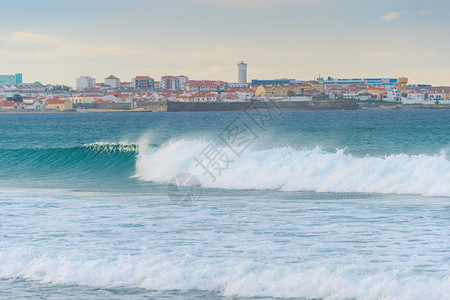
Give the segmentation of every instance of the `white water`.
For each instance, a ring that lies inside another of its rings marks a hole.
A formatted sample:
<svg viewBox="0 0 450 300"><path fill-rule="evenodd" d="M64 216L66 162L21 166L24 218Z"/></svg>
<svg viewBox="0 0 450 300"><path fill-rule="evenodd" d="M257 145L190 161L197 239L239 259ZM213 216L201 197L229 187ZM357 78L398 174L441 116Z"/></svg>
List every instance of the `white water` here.
<svg viewBox="0 0 450 300"><path fill-rule="evenodd" d="M370 157L356 158L342 150L338 150L334 153L326 152L318 148L311 150L299 150L291 148L278 148L267 150L256 150L246 149L240 157L235 155L226 147L218 147L222 152L226 152L232 161L227 169L222 171L221 175L214 181L213 177L205 173L202 168L196 165L195 157L201 158L201 152L208 147L208 143L192 140L179 140L169 142L154 152L140 151L136 169L136 176L142 180L167 183L177 174L187 172L194 174L200 179L203 187L230 189L249 189L264 190L269 189L286 191L342 192L413 194L428 196L450 196L450 162L443 153L434 156L424 155L411 155L402 154L383 157ZM217 171L213 173L218 175Z"/></svg>
<svg viewBox="0 0 450 300"><path fill-rule="evenodd" d="M450 280L449 276L434 277L424 274L416 274L411 270L401 270L395 269L380 271L374 269L368 272L367 267L355 263L344 266L311 266L299 264L281 265L261 263L249 260L221 260L201 259L190 257L175 258L167 255L125 255L100 257L76 251L70 251L63 253L36 253L31 249L27 250L15 249L10 252L3 250L0 254L1 265L0 278L11 278L18 277L37 281L44 284L57 284L62 285L73 284L104 288L121 287L133 287L159 291L180 290L206 290L219 292L224 296L267 296L289 298L299 297L331 299L380 299L385 297L389 299L445 299L450 293Z"/></svg>
<svg viewBox="0 0 450 300"><path fill-rule="evenodd" d="M3 221L0 225L0 279L18 278L35 281L48 286L48 293L65 285L77 285L101 288L140 288L164 292L175 290L188 291L197 290L210 291L225 296L261 296L286 298L361 299L447 299L450 294L448 203L446 199L432 198L425 201L419 196L391 196L337 199L318 194L282 198L290 193L276 193L277 198L263 197L255 192L240 193L237 201L232 191L225 197L216 197L205 194L195 206L185 208L174 205L159 196L146 197L142 195L86 194L31 190L25 193L11 190L0 194L0 216Z"/></svg>

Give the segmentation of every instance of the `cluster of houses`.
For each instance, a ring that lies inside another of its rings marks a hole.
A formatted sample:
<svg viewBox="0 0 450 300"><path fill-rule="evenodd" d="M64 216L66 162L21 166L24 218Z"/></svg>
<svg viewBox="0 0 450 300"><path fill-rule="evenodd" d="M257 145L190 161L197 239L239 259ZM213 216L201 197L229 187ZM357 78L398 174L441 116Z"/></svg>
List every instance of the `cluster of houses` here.
<svg viewBox="0 0 450 300"><path fill-rule="evenodd" d="M129 110L137 108L144 102L169 101L196 102L230 102L235 101L239 102L263 98L279 101L308 101L312 99L330 100L339 99L354 99L361 102L379 100L407 104L450 104L450 89L441 89L428 86L409 86L404 90L396 83L371 84L362 82L344 81L298 81L281 84L238 84L215 80L190 80L185 76L163 76L160 81L155 81L148 76L137 76L129 82L121 82L119 78L112 75L105 78L105 83L96 83L94 79L88 76L83 76L77 79L77 91L54 90L51 85L16 85L0 86L0 111L17 110L31 111L36 110L71 111L79 109L116 109Z"/></svg>
<svg viewBox="0 0 450 300"><path fill-rule="evenodd" d="M450 89L444 88L438 88L414 86L409 86L406 93L402 93L396 85L382 85L376 86L361 84L359 85L351 85L347 86L339 85L325 85L326 89L325 92L328 96L329 99L355 99L359 101L380 100L389 102L405 104L405 105L418 104L426 105L429 104L450 104Z"/></svg>
<svg viewBox="0 0 450 300"><path fill-rule="evenodd" d="M99 108L122 109L133 109L136 97L130 94L123 94L113 91L108 93L88 95L89 94L79 94L61 91L52 91L51 86L41 86L20 87L20 89L14 86L6 86L0 87L0 111L11 111L15 110L24 111L74 111L79 107L98 108L95 106L99 104Z"/></svg>

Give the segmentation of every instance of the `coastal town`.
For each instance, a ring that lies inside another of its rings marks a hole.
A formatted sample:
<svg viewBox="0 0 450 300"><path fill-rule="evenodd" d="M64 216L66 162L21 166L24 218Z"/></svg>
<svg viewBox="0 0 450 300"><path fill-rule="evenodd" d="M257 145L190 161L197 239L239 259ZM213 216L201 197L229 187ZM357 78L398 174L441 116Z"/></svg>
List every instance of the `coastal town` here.
<svg viewBox="0 0 450 300"><path fill-rule="evenodd" d="M157 81L149 75L139 75L126 82L113 75L109 75L99 82L91 76L81 76L76 79L76 88L54 84L44 84L40 82L24 83L20 72L12 75L0 75L0 112L68 112L111 111L159 111L153 108L157 104L172 102L201 103L238 103L266 100L271 100L275 102L350 101L357 102L360 109L381 108L406 108L429 107L450 108L450 88L419 84L408 84L407 77L389 78L353 78L347 79L318 77L313 80L279 79L263 80L257 79L247 80L247 64L242 62L237 65L237 82L232 83L219 80L192 80L183 75L163 76Z"/></svg>

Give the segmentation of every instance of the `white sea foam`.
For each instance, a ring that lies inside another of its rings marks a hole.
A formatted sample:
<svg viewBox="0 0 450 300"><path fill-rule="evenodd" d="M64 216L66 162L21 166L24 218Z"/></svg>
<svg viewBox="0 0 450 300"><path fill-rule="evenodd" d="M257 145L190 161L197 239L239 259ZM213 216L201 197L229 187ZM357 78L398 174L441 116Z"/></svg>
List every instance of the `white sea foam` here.
<svg viewBox="0 0 450 300"><path fill-rule="evenodd" d="M230 166L219 175L212 167L210 171L217 176L216 181L195 162L195 157L202 159L201 153L209 144L205 142L192 140L179 140L169 142L153 152L145 151L140 151L136 166L136 176L142 180L167 183L178 173L189 172L199 177L203 187L230 189L270 189L286 191L347 192L414 194L429 196L450 196L450 163L444 152L433 156L423 154L415 155L397 154L384 157L355 157L342 150L338 150L333 153L324 151L319 148L311 150L299 150L288 147L265 150L254 150L248 149L239 157L226 147L218 148L227 153L231 161Z"/></svg>
<svg viewBox="0 0 450 300"><path fill-rule="evenodd" d="M301 297L330 299L446 299L450 293L450 276L415 274L413 270L369 270L364 265L330 266L310 266L299 264L285 265L265 264L252 261L231 259L216 261L186 256L180 257L172 257L165 255L126 255L114 257L105 256L101 257L74 251L56 254L52 253L36 253L32 249L1 249L0 254L0 278L22 278L48 284L74 284L98 287L133 287L159 291L178 290L206 290L218 292L226 296L266 296L286 298Z"/></svg>

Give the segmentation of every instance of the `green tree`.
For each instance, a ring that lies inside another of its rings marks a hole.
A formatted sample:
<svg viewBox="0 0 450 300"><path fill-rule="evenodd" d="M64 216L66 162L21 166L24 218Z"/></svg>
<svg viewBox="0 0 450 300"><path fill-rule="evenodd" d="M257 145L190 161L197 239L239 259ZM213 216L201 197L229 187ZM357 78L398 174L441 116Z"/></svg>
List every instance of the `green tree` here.
<svg viewBox="0 0 450 300"><path fill-rule="evenodd" d="M70 92L74 90L70 87L69 86L56 84L57 85L51 85L53 86L49 89L52 91L53 91Z"/></svg>
<svg viewBox="0 0 450 300"><path fill-rule="evenodd" d="M12 97L8 97L7 99L8 101L19 102L23 102L23 97L21 95L17 94L16 94Z"/></svg>

